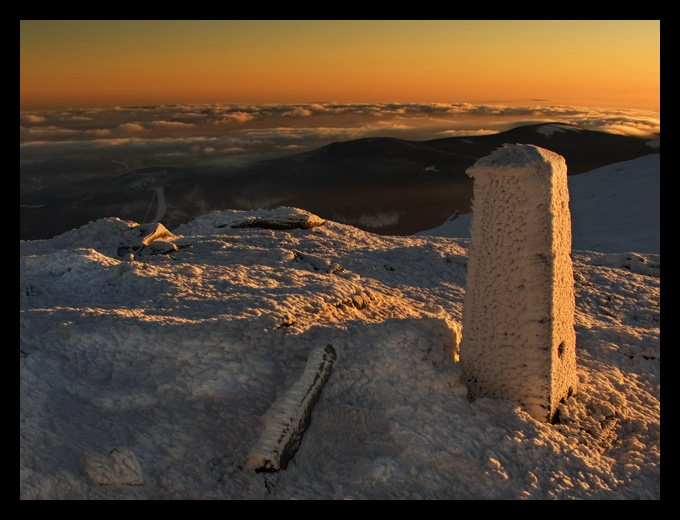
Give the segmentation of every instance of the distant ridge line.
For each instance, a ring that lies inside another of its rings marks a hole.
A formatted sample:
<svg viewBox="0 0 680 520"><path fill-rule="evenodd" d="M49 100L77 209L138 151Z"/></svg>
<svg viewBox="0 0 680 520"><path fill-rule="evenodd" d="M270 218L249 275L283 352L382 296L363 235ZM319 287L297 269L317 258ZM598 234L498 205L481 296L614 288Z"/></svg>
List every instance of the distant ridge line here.
<svg viewBox="0 0 680 520"><path fill-rule="evenodd" d="M660 140L654 149L650 139L583 129L566 123L546 122L519 126L494 134L459 136L417 141L388 137L372 137L336 142L308 151L231 168L152 166L111 177L55 183L46 189L20 192L20 240L31 240L49 238L99 218L116 217L141 223L148 217L150 196L162 189L165 205L162 222L170 230L209 211L223 209L250 210L284 206L304 209L322 218L350 224L366 231L390 235L410 235L439 226L457 211L463 214L471 210L472 182L465 172L475 161L505 144L530 144L550 150L565 157L569 175L576 175L604 166L660 152ZM41 185L42 177L33 181L22 174L22 186Z"/></svg>

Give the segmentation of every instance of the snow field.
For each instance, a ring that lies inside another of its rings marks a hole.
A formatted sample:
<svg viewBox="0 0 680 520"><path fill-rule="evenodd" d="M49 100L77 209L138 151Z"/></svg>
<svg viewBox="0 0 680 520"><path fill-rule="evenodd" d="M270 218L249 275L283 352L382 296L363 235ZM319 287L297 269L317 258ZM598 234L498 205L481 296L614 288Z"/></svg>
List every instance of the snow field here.
<svg viewBox="0 0 680 520"><path fill-rule="evenodd" d="M660 461L659 426L659 278L633 271L594 252L575 252L577 307L576 317L579 393L559 409L564 421L554 425L540 424L512 401L483 398L469 403L456 359L467 266L467 240L429 237L382 237L330 221L307 229L231 228L246 217L299 219L300 210L286 208L257 212L213 212L173 231L178 251L123 260L116 255L121 235L136 224L113 219L101 220L47 241L21 243L20 266L20 497L26 499L262 499L659 498ZM301 378L310 351L331 342L338 355L297 453L285 471L267 475L247 469L248 455L268 424L267 410ZM338 264L342 270L317 269Z"/></svg>

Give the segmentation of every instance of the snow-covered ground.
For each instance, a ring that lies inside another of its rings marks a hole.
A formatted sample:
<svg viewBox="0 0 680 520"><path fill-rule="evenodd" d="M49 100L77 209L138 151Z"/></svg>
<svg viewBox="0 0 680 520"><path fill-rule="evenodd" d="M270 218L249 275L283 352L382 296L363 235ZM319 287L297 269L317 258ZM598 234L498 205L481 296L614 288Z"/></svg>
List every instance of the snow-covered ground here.
<svg viewBox="0 0 680 520"><path fill-rule="evenodd" d="M20 242L20 495L21 499L660 499L660 288L658 155L638 160L640 183L607 183L595 172L576 176L571 185L573 204L578 393L561 406L557 424L536 422L510 398L468 400L456 358L465 285L468 239L440 236L382 237L289 208L248 212L224 211L209 213L163 236L162 229L146 249L139 234L145 227L113 218L100 220L46 241ZM250 454L277 421L276 406L302 378L309 355L330 343L337 355L296 454L285 470L258 473L249 466ZM623 232L608 225L628 216ZM615 206L633 190L625 211ZM633 162L615 165L623 177Z"/></svg>

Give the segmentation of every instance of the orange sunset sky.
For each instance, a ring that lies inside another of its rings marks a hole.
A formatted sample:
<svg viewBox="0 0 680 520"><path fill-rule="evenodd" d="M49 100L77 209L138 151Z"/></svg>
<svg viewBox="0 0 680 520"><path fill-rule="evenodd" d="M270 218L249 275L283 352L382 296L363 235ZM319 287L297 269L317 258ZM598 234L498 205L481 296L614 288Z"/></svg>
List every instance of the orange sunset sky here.
<svg viewBox="0 0 680 520"><path fill-rule="evenodd" d="M206 103L399 102L452 102L526 104L556 104L660 110L660 20L539 21L372 20L238 21L159 20L117 21L27 21L20 21L20 109L40 109L141 104Z"/></svg>

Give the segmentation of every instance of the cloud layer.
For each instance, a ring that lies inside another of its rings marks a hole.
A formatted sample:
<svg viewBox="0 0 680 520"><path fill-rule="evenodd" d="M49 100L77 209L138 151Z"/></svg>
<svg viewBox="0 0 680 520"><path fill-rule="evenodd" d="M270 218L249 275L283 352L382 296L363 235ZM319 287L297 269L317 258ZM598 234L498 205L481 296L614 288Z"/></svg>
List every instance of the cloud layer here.
<svg viewBox="0 0 680 520"><path fill-rule="evenodd" d="M369 137L394 137L412 140L424 140L455 136L495 133L518 125L554 121L573 124L585 129L605 131L622 134L655 137L660 131L660 117L658 113L635 110L592 109L566 106L522 106L455 104L414 104L392 103L365 104L310 103L289 105L167 105L116 107L108 109L79 109L20 113L20 162L24 165L53 160L76 161L93 157L116 164L119 170L159 165L229 165L305 151L333 142Z"/></svg>

